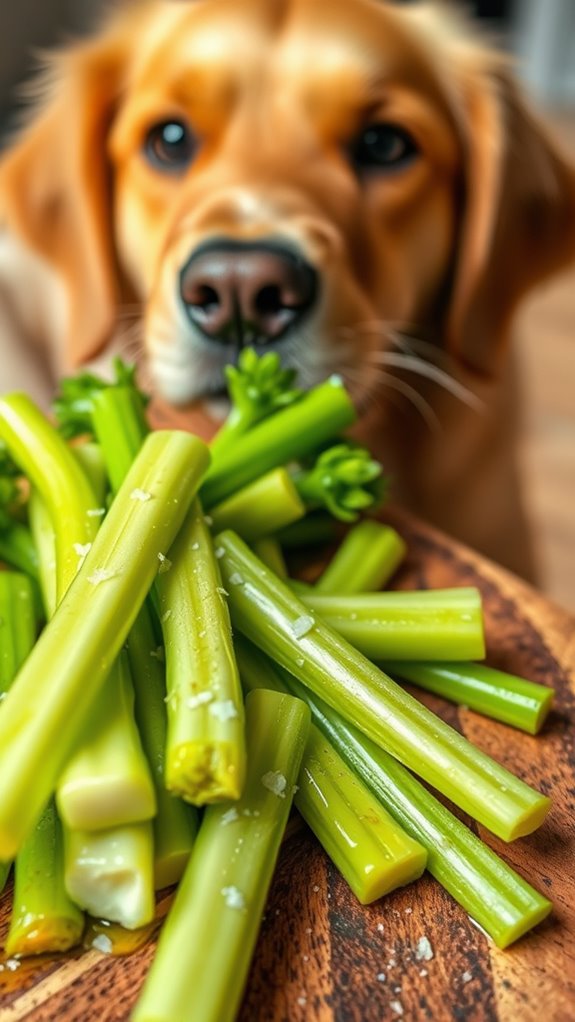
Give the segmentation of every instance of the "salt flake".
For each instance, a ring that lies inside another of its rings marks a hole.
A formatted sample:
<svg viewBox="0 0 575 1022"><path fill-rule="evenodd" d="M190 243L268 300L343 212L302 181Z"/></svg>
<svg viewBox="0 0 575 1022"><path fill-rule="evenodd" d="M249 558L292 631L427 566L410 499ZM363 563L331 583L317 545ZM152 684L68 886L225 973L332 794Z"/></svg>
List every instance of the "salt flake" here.
<svg viewBox="0 0 575 1022"><path fill-rule="evenodd" d="M73 548L74 550L80 558L85 558L91 549L93 543L80 544L82 543L74 543Z"/></svg>
<svg viewBox="0 0 575 1022"><path fill-rule="evenodd" d="M210 714L222 722L239 717L238 711L232 700L219 700L211 704L209 710Z"/></svg>
<svg viewBox="0 0 575 1022"><path fill-rule="evenodd" d="M398 1000L394 1000L390 1002L390 1006L392 1010L395 1014L399 1016L403 1016L404 1012L402 1003Z"/></svg>
<svg viewBox="0 0 575 1022"><path fill-rule="evenodd" d="M142 502L146 502L151 499L152 494L139 488L135 488L130 495L130 499L136 501Z"/></svg>
<svg viewBox="0 0 575 1022"><path fill-rule="evenodd" d="M241 574L234 572L229 578L230 584L235 585L241 585L245 584L245 581Z"/></svg>
<svg viewBox="0 0 575 1022"><path fill-rule="evenodd" d="M275 795L280 798L286 798L286 793L287 781L285 776L279 771L269 771L262 776L261 781L264 787Z"/></svg>
<svg viewBox="0 0 575 1022"><path fill-rule="evenodd" d="M422 936L418 941L415 951L415 957L416 961L430 961L435 956L429 940L426 936Z"/></svg>
<svg viewBox="0 0 575 1022"><path fill-rule="evenodd" d="M291 626L292 633L296 639L303 638L313 628L315 623L313 618L308 615L302 615L293 622Z"/></svg>
<svg viewBox="0 0 575 1022"><path fill-rule="evenodd" d="M106 509L102 507L99 508L87 509L87 517L102 517L106 514Z"/></svg>
<svg viewBox="0 0 575 1022"><path fill-rule="evenodd" d="M186 702L187 707L190 709L195 709L205 704L212 702L214 697L212 692L208 691L202 691L193 696L189 697Z"/></svg>
<svg viewBox="0 0 575 1022"><path fill-rule="evenodd" d="M157 556L160 563L160 566L157 573L161 574L169 571L172 566L172 561L167 558L163 553L159 552Z"/></svg>
<svg viewBox="0 0 575 1022"><path fill-rule="evenodd" d="M113 950L113 942L109 936L103 933L98 935L91 941L91 947L105 954L112 954Z"/></svg>
<svg viewBox="0 0 575 1022"><path fill-rule="evenodd" d="M234 806L227 811L223 815L221 818L221 825L226 826L238 820L239 816L238 810Z"/></svg>
<svg viewBox="0 0 575 1022"><path fill-rule="evenodd" d="M226 906L233 909L242 911L245 910L246 906L245 898L242 892L236 887L232 885L221 889L221 893L224 898Z"/></svg>
<svg viewBox="0 0 575 1022"><path fill-rule="evenodd" d="M92 575L87 578L88 583L96 586L114 577L116 573L110 569L105 568L96 568Z"/></svg>

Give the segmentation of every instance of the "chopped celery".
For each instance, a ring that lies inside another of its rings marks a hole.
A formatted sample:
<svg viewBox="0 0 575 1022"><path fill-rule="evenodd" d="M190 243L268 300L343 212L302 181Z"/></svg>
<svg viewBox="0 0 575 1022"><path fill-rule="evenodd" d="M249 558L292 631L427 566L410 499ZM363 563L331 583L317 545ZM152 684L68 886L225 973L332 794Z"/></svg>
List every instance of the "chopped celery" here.
<svg viewBox="0 0 575 1022"><path fill-rule="evenodd" d="M378 522L366 519L350 529L316 584L315 589L317 593L340 595L347 595L377 591L383 588L398 568L406 553L406 545L404 541L394 529Z"/></svg>
<svg viewBox="0 0 575 1022"><path fill-rule="evenodd" d="M484 657L485 647L481 598L478 589L467 587L453 589L404 592L369 593L346 596L325 595L312 589L302 594L302 601L351 644L371 660L466 660Z"/></svg>
<svg viewBox="0 0 575 1022"><path fill-rule="evenodd" d="M279 411L269 419L258 424L237 439L230 449L225 449L215 458L201 490L202 503L209 510L233 493L272 469L281 466L306 455L334 437L355 420L355 410L340 378L332 376L328 381L307 393L296 403Z"/></svg>
<svg viewBox="0 0 575 1022"><path fill-rule="evenodd" d="M158 948L140 998L131 1017L134 1022L231 1022L236 1017L280 845L286 825L309 728L309 712L301 701L269 691L256 691L246 701L247 738L249 753L245 791L238 803L208 806L186 871L160 937Z"/></svg>
<svg viewBox="0 0 575 1022"><path fill-rule="evenodd" d="M234 533L223 533L214 541L223 552L220 563L234 626L359 728L470 814L506 841L532 832L541 824L550 806L549 799L535 791L469 742L407 693L309 610L280 579L273 575Z"/></svg>
<svg viewBox="0 0 575 1022"><path fill-rule="evenodd" d="M159 566L158 556L166 554L185 517L209 458L206 446L196 438L181 432L159 432L149 436L112 505L83 564L19 674L4 703L0 721L0 858L10 858L30 831L55 786L58 777L85 724L91 706L125 640Z"/></svg>
<svg viewBox="0 0 575 1022"><path fill-rule="evenodd" d="M367 904L396 888L417 879L424 871L427 858L424 848L404 832L342 759L316 726L312 724L302 762L295 799L295 805L343 876L360 902ZM236 640L236 650L243 684L248 691L261 688L282 692L289 692L271 661L239 635Z"/></svg>
<svg viewBox="0 0 575 1022"><path fill-rule="evenodd" d="M484 715L511 725L532 734L537 734L543 725L552 706L554 693L550 688L483 665L472 663L426 663L401 661L390 663L387 669L400 677L451 701L470 708Z"/></svg>
<svg viewBox="0 0 575 1022"><path fill-rule="evenodd" d="M68 828L76 830L100 830L151 819L156 811L155 791L134 718L134 692L127 654L122 651L114 663L90 711L90 718L77 748L59 778L57 789L57 805L60 816Z"/></svg>
<svg viewBox="0 0 575 1022"><path fill-rule="evenodd" d="M70 899L64 887L62 834L61 827L52 799L45 809L37 826L24 844L16 860L12 915L6 942L6 953L10 956L16 955L21 956L68 950L80 942L84 927L83 913Z"/></svg>
<svg viewBox="0 0 575 1022"><path fill-rule="evenodd" d="M149 923L154 917L154 863L152 826L150 822L141 822L107 830L83 832L64 829L65 869L64 873L67 892L75 903L95 917L118 923L128 929L136 929Z"/></svg>
<svg viewBox="0 0 575 1022"><path fill-rule="evenodd" d="M170 552L170 564L158 576L156 584L159 597L166 663L168 726L165 777L167 789L197 805L240 796L245 776L245 749L242 693L233 646L229 616L217 560L200 504L196 500Z"/></svg>
<svg viewBox="0 0 575 1022"><path fill-rule="evenodd" d="M130 632L127 645L134 685L136 718L144 747L151 768L156 790L157 811L153 821L154 837L154 882L157 890L178 882L182 875L194 842L198 826L197 814L192 807L169 794L165 786L165 753L167 726L165 696L165 668L159 656L153 656L154 624L151 609L146 600Z"/></svg>
<svg viewBox="0 0 575 1022"><path fill-rule="evenodd" d="M313 720L346 761L371 789L403 828L428 850L427 869L454 898L493 939L499 948L505 948L546 918L552 907L548 899L535 890L440 802L403 766L385 751L378 747L286 672L280 669L281 676L289 689L306 701L312 710Z"/></svg>
<svg viewBox="0 0 575 1022"><path fill-rule="evenodd" d="M137 391L131 388L113 387L98 392L93 398L92 421L94 431L103 452L108 474L113 491L117 492L125 476L128 469L142 445L148 432L141 399Z"/></svg>
<svg viewBox="0 0 575 1022"><path fill-rule="evenodd" d="M304 516L306 510L289 474L285 468L277 468L257 479L212 508L210 512L214 530L231 528L250 542L263 536L267 536Z"/></svg>

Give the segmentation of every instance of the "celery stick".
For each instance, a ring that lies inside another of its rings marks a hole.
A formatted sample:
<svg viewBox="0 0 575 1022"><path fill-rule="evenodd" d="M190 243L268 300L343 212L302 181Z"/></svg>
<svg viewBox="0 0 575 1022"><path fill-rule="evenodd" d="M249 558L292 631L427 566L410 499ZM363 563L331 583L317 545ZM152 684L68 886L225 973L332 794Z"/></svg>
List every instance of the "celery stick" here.
<svg viewBox="0 0 575 1022"><path fill-rule="evenodd" d="M305 516L306 509L286 469L279 468L267 473L218 504L209 511L215 530L232 529L249 542L268 535Z"/></svg>
<svg viewBox="0 0 575 1022"><path fill-rule="evenodd" d="M153 655L154 625L151 610L146 600L128 636L128 653L134 682L136 718L144 747L151 768L156 790L157 813L153 821L154 837L154 883L158 890L178 882L184 872L198 828L197 814L193 808L167 792L164 781L166 736L167 730L165 695L165 670L161 659Z"/></svg>
<svg viewBox="0 0 575 1022"><path fill-rule="evenodd" d="M311 708L314 722L339 752L342 757L383 803L401 826L428 850L428 870L481 927L489 934L500 949L508 946L545 918L551 910L551 903L513 870L427 790L408 770L382 749L378 747L286 672L280 668L281 677L291 691L306 701Z"/></svg>
<svg viewBox="0 0 575 1022"><path fill-rule="evenodd" d="M278 542L274 537L266 536L254 541L250 544L257 556L281 578L288 578L288 573L281 547Z"/></svg>
<svg viewBox="0 0 575 1022"><path fill-rule="evenodd" d="M34 607L34 594L32 582L27 575L9 571L0 571L0 705L20 667L33 647L36 636L36 625ZM0 892L3 890L10 870L10 863L0 863Z"/></svg>
<svg viewBox="0 0 575 1022"><path fill-rule="evenodd" d="M9 451L33 486L39 488L52 521L58 523L56 535L56 557L59 593L65 592L77 569L78 563L77 544L83 545L93 539L99 523L96 518L87 517L86 510L92 508L94 499L90 483L74 455L33 402L23 394L13 394L0 398L0 437L5 441Z"/></svg>
<svg viewBox="0 0 575 1022"><path fill-rule="evenodd" d="M0 716L0 859L12 857L40 814L86 722L89 710L126 638L159 566L158 554L168 550L183 521L208 460L207 447L195 437L181 432L157 432L149 436L109 511L80 570L20 672L5 701Z"/></svg>
<svg viewBox="0 0 575 1022"><path fill-rule="evenodd" d="M239 436L231 447L214 456L213 466L207 475L201 491L202 503L209 509L266 472L306 455L337 435L355 420L355 411L340 378L335 376L303 396L300 400L250 429L245 435Z"/></svg>
<svg viewBox="0 0 575 1022"><path fill-rule="evenodd" d="M152 827L150 822L143 822L107 830L83 832L64 829L65 873L66 890L75 903L97 918L116 922L128 929L136 929L153 921L155 907Z"/></svg>
<svg viewBox="0 0 575 1022"><path fill-rule="evenodd" d="M168 726L165 777L167 789L197 805L240 796L245 776L245 749L242 692L233 647L229 615L211 537L198 500L196 500L170 553L169 570L161 571L156 581L164 640L166 663Z"/></svg>
<svg viewBox="0 0 575 1022"><path fill-rule="evenodd" d="M404 592L369 593L346 596L323 595L313 590L302 594L302 601L359 651L372 660L467 660L485 657L485 646L481 598L478 590L471 588Z"/></svg>
<svg viewBox="0 0 575 1022"><path fill-rule="evenodd" d="M41 496L36 489L31 489L28 505L28 513L31 532L38 554L38 578L43 606L48 619L52 617L57 605L56 550L54 527L46 506Z"/></svg>
<svg viewBox="0 0 575 1022"><path fill-rule="evenodd" d="M132 1015L132 1022L229 1022L236 1017L288 814L308 732L309 712L302 702L274 692L256 691L246 701L247 735L249 754L246 786L240 802L207 808L189 864L160 937L158 948L140 999Z"/></svg>
<svg viewBox="0 0 575 1022"><path fill-rule="evenodd" d="M151 819L155 815L156 805L154 788L134 718L134 694L127 654L122 651L111 669L103 687L94 700L86 730L59 779L57 790L57 806L61 818L68 828L76 830L100 830Z"/></svg>
<svg viewBox="0 0 575 1022"><path fill-rule="evenodd" d="M302 762L295 799L295 805L362 904L368 904L394 889L418 878L424 871L427 858L427 852L400 828L343 760L316 726L312 723ZM285 693L289 691L270 660L239 635L235 643L243 685L247 690L268 689Z"/></svg>
<svg viewBox="0 0 575 1022"><path fill-rule="evenodd" d="M23 524L15 522L0 530L0 559L12 568L23 572L33 578L38 578L38 556L29 529Z"/></svg>
<svg viewBox="0 0 575 1022"><path fill-rule="evenodd" d="M318 593L344 595L381 590L397 570L406 553L406 544L394 529L375 521L364 520L349 531L314 587Z"/></svg>
<svg viewBox="0 0 575 1022"><path fill-rule="evenodd" d="M6 942L6 953L10 956L16 955L21 956L68 950L80 942L84 926L83 912L68 898L63 881L63 854L61 825L51 799L37 827L24 844L16 860L12 915Z"/></svg>
<svg viewBox="0 0 575 1022"><path fill-rule="evenodd" d="M312 617L307 607L255 557L243 542L232 533L223 533L214 542L224 552L220 562L225 587L229 590L229 605L234 626L369 736L504 840L511 840L531 832L543 821L551 802L475 747L402 689L317 617Z"/></svg>
<svg viewBox="0 0 575 1022"><path fill-rule="evenodd" d="M533 735L539 732L552 706L554 693L552 689L486 666L473 663L426 663L401 661L390 663L386 669L402 678L455 703L466 706L484 715L511 725Z"/></svg>
<svg viewBox="0 0 575 1022"><path fill-rule="evenodd" d="M86 442L71 448L72 452L88 479L93 493L98 503L104 505L108 489L106 468L101 450L98 444L91 442ZM100 520L97 518L98 525Z"/></svg>
<svg viewBox="0 0 575 1022"><path fill-rule="evenodd" d="M117 492L135 456L141 447L149 431L146 421L141 397L135 389L126 387L112 387L94 393L92 400L92 421L96 437L104 453L108 473L113 491Z"/></svg>

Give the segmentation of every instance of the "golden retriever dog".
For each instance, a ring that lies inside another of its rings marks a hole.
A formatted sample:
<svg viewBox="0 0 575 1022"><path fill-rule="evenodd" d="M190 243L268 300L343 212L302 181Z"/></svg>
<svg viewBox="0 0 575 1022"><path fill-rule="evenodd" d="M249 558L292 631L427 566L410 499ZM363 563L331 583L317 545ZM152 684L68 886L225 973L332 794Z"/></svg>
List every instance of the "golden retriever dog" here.
<svg viewBox="0 0 575 1022"><path fill-rule="evenodd" d="M519 400L510 332L513 313L524 294L575 256L575 173L525 105L502 56L475 38L472 26L443 3L399 4L375 0L145 0L115 12L96 35L51 58L32 117L0 161L0 317L4 390L18 385L47 396L58 375L112 351L139 348L153 392L165 405L202 412L204 431L223 389L225 368L245 345L277 350L308 387L336 371L346 380L360 412L360 431L393 475L395 497L421 515L526 576L533 572L516 456Z"/></svg>

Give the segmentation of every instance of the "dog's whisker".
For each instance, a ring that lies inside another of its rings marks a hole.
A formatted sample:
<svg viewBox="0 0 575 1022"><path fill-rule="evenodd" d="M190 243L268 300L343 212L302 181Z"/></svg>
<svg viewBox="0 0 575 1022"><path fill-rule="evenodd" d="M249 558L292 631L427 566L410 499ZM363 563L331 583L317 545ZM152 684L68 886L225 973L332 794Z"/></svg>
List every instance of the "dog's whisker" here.
<svg viewBox="0 0 575 1022"><path fill-rule="evenodd" d="M485 411L485 403L470 390L439 367L432 365L416 356L395 352L388 351L372 354L371 358L374 363L404 370L419 375L436 383L474 411L481 412Z"/></svg>

